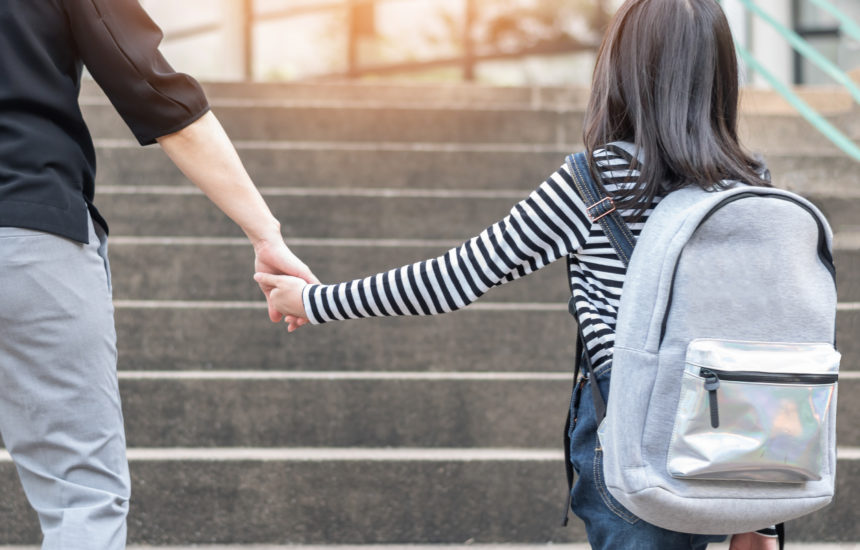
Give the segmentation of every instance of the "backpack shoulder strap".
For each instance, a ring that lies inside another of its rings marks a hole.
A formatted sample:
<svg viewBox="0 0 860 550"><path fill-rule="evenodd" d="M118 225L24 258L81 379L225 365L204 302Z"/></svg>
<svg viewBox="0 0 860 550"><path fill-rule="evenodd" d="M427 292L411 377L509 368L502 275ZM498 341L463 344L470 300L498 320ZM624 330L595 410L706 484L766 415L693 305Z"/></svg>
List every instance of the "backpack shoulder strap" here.
<svg viewBox="0 0 860 550"><path fill-rule="evenodd" d="M569 155L566 160L575 188L585 204L587 213L592 222L600 223L608 239L619 257L626 267L629 263L636 241L631 231L616 208L613 200L606 193L602 186L597 184L591 176L586 153L579 153L574 155ZM574 378L578 376L581 361L585 362L586 369L590 377L595 380L591 360L586 348L582 325L578 321L579 331L579 344L584 351L577 353ZM596 384L591 391L598 422L604 418L606 409L605 400ZM576 309L573 296L569 303L569 312L576 318Z"/></svg>
<svg viewBox="0 0 860 550"><path fill-rule="evenodd" d="M600 223L615 251L626 267L629 263L636 240L626 223L616 209L614 202L606 193L602 186L597 185L591 175L585 152L567 156L566 161L576 190L586 206L586 211L591 221ZM578 330L574 376L574 388L577 383L583 360L589 376L596 381L591 360L586 348L582 327L577 318ZM567 525L569 515L574 474L569 457L570 448L569 429L571 418L568 410L564 438L565 460L568 489L562 524ZM592 387L592 399L598 423L606 416L606 402L599 387L596 383ZM576 306L573 296L569 302L569 313L576 319Z"/></svg>
<svg viewBox="0 0 860 550"><path fill-rule="evenodd" d="M590 221L599 223L618 256L626 267L629 263L634 248L636 243L636 239L618 211L612 198L608 196L602 186L597 184L592 177L585 152L574 155L569 155L566 159L567 165L572 177L575 188L585 204Z"/></svg>

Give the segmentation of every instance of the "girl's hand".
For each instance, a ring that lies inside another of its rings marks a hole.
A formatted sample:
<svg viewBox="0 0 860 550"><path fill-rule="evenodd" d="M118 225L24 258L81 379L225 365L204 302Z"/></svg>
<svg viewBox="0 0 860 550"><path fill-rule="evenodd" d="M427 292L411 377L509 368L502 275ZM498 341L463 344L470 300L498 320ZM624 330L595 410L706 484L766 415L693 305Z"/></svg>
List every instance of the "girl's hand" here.
<svg viewBox="0 0 860 550"><path fill-rule="evenodd" d="M776 538L764 536L753 532L748 533L732 535L730 546L730 550L776 550L778 547L778 541Z"/></svg>
<svg viewBox="0 0 860 550"><path fill-rule="evenodd" d="M308 283L300 278L283 275L274 275L267 273L259 272L254 275L255 281L262 286L271 289L269 293L269 305L283 315L288 325L288 331L292 332L308 322L307 316L302 299L302 291Z"/></svg>
<svg viewBox="0 0 860 550"><path fill-rule="evenodd" d="M255 269L256 273L275 274L284 274L298 277L310 283L320 283L310 270L286 245L278 232L271 238L258 241L254 244L255 256ZM279 322L283 317L283 312L279 312L271 301L271 292L274 288L257 280L266 298L268 305L270 319L274 322Z"/></svg>
<svg viewBox="0 0 860 550"><path fill-rule="evenodd" d="M300 318L292 315L284 316L284 322L288 325L287 332L292 332L305 325L309 323L309 320L305 318Z"/></svg>

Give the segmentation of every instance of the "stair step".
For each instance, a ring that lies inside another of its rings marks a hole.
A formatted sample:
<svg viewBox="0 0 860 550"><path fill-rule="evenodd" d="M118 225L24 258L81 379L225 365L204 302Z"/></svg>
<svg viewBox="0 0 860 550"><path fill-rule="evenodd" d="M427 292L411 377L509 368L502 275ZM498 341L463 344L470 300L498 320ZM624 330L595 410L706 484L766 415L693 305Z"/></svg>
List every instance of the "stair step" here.
<svg viewBox="0 0 860 550"><path fill-rule="evenodd" d="M238 152L259 187L298 187L317 188L350 187L423 188L513 189L532 190L561 165L566 155L583 148L578 145L562 146L531 144L393 143L305 142L235 141ZM187 180L158 147L140 147L135 140L99 140L97 149L100 184L121 183L125 185L188 185ZM838 156L833 162L842 162Z"/></svg>
<svg viewBox="0 0 860 550"><path fill-rule="evenodd" d="M284 234L305 235L328 238L384 238L461 239L470 237L507 215L513 205L527 196L528 192L508 192L502 197L483 196L476 198L458 192L447 194L431 190L392 192L388 190L364 191L361 195L345 197L341 193L323 194L314 190L296 190L294 194L284 196L267 194L266 199L271 209L281 221ZM166 195L156 188L152 193L128 195L101 192L95 202L108 220L114 235L185 236L242 236L241 230L199 193L184 195Z"/></svg>
<svg viewBox="0 0 860 550"><path fill-rule="evenodd" d="M474 460L475 451L466 451L461 459L444 458L421 460L352 459L338 451L343 460L319 460L319 451L311 450L306 457L279 459L271 453L247 452L247 459L180 459L170 452L166 460L137 460L133 449L129 457L134 490L129 521L130 542L154 544L222 543L309 543L422 542L507 541L516 542L583 541L580 525L565 529L559 527L565 480L561 454L553 451L540 460L500 459ZM0 517L0 543L32 543L38 540L37 524L14 480L15 474L11 464L0 464L0 479L10 490L4 494ZM404 451L379 452L379 457L404 455Z"/></svg>
<svg viewBox="0 0 860 550"><path fill-rule="evenodd" d="M563 145L517 144L295 142L236 141L236 146L255 183L261 187L302 187L309 188L360 187L462 189L519 189L531 191L563 163L566 155L583 149L578 136L573 136L574 143ZM97 145L99 186L116 182L125 185L188 185L187 181L158 147L141 147L133 140L98 140ZM856 185L856 161L843 155L791 155L770 153L767 157L768 165L778 186L804 193L838 193L844 196L860 195Z"/></svg>
<svg viewBox="0 0 860 550"><path fill-rule="evenodd" d="M487 106L568 106L585 107L590 91L586 86L495 86L471 83L367 82L303 82L201 82L205 92L214 103L227 99L327 102L347 102L354 103L369 102L391 104ZM853 103L850 94L842 86L795 86L793 90L822 114L851 112ZM768 89L749 88L741 90L743 112L792 113L796 112L777 92ZM84 79L80 94L84 101L105 101L104 94L92 80Z"/></svg>
<svg viewBox="0 0 860 550"><path fill-rule="evenodd" d="M124 373L120 381L128 444L133 447L218 447L233 446L268 447L486 447L549 448L560 443L561 428L569 403L572 373L493 373L464 375L460 373L222 373ZM852 445L850 437L839 437L840 444ZM848 390L857 386L860 380L848 382ZM844 423L848 435L854 425Z"/></svg>
<svg viewBox="0 0 860 550"><path fill-rule="evenodd" d="M449 239L461 241L474 235L506 216L515 204L528 196L529 192L517 190L477 191L418 189L394 190L390 189L332 190L290 188L277 190L264 190L264 195L273 212L281 221L284 235L311 236L320 238ZM106 217L114 235L241 237L242 232L201 193L192 187L168 188L157 186L134 191L122 186L103 186L95 201L100 210ZM810 197L827 216L835 231L860 231L856 214L860 209L860 197L825 196Z"/></svg>
<svg viewBox="0 0 860 550"><path fill-rule="evenodd" d="M253 252L246 239L111 237L110 254L115 298L127 300L259 300L262 294L252 280ZM460 240L419 241L379 240L298 240L296 245L288 238L291 249L308 264L323 281L332 283L350 280L437 256L460 244ZM534 302L565 303L570 295L565 262L559 261L524 278L491 290L484 299L496 302ZM843 302L860 302L860 246L852 249L838 249L835 254L839 299Z"/></svg>
<svg viewBox="0 0 860 550"><path fill-rule="evenodd" d="M566 310L513 312L470 309L442 317L372 319L350 323L335 323L322 327L304 327L303 332L288 336L283 325L274 325L268 320L263 303L261 309L225 309L124 307L120 302L116 315L121 369L132 370L283 370L490 371L530 371L565 370L573 367L575 324Z"/></svg>
<svg viewBox="0 0 860 550"><path fill-rule="evenodd" d="M224 100L265 100L319 102L334 102L430 105L455 105L483 107L489 105L512 106L570 105L584 107L587 102L588 89L580 87L506 87L475 84L415 83L385 83L381 84L360 82L338 83L256 83L234 82L202 82L202 86L208 97L215 103ZM83 81L81 95L83 101L105 101L104 93L91 81Z"/></svg>
<svg viewBox="0 0 860 550"><path fill-rule="evenodd" d="M423 142L568 144L580 140L582 135L583 111L565 108L542 109L485 107L479 108L396 106L382 104L375 106L352 106L341 104L322 106L312 103L292 103L260 105L245 101L222 101L212 108L233 140L361 141ZM838 151L829 141L820 137L803 118L792 114L755 114L742 117L739 131L746 146L764 152L819 153L832 154ZM91 132L97 138L128 139L131 134L108 102L84 102L82 109Z"/></svg>
<svg viewBox="0 0 860 550"><path fill-rule="evenodd" d="M582 113L565 110L536 110L525 108L500 109L496 108L411 107L363 106L350 107L340 104L325 106L304 103L262 106L240 102L220 102L213 110L232 139L324 141L347 141L444 142L483 143L489 142L512 143L560 144L579 139L582 134ZM128 138L130 133L110 104L99 102L82 105L83 113L93 136L100 138Z"/></svg>
<svg viewBox="0 0 860 550"><path fill-rule="evenodd" d="M283 325L272 324L267 317L264 303L125 303L118 301L116 314L121 370L256 370L409 371L522 372L567 371L572 367L576 327L564 304L514 304L478 303L464 310L443 316L367 319L360 322L337 322L318 327L306 327L296 334L288 335ZM837 315L838 339L844 371L860 370L860 306L842 309Z"/></svg>
<svg viewBox="0 0 860 550"><path fill-rule="evenodd" d="M162 544L216 543L337 544L436 542L440 543L494 543L584 542L582 523L574 519L567 528L560 527L559 510L564 498L565 478L562 451L524 453L516 450L384 450L356 452L352 450L257 450L131 449L129 455L134 490L129 521L129 538L132 543ZM860 541L860 524L854 520L860 492L860 460L839 460L835 504L787 526L793 540L815 542L826 540ZM0 464L0 478L5 488L0 517L0 544L33 544L39 539L38 525L17 484L14 467L8 462Z"/></svg>
<svg viewBox="0 0 860 550"><path fill-rule="evenodd" d="M560 442L561 426L568 409L572 377L570 372L534 373L275 373L256 372L246 373L138 373L145 378L134 378L136 373L124 372L120 384L129 447L224 447L228 446L273 447L480 447L552 448ZM860 410L860 400L851 398L860 391L860 372L842 375L838 408L837 440L841 446L860 447Z"/></svg>

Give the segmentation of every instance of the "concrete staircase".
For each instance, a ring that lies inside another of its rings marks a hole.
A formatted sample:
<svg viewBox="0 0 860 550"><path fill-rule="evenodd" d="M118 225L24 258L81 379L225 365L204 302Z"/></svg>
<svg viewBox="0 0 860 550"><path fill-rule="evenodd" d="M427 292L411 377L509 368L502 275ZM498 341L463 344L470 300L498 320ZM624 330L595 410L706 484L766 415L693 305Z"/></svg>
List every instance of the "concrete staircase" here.
<svg viewBox="0 0 860 550"><path fill-rule="evenodd" d="M262 299L252 280L252 253L238 229L185 180L157 148L139 149L100 92L88 84L82 94L84 111L99 148L98 205L110 221L120 373L134 490L129 524L131 542L151 545L226 544L552 543L584 542L584 531L578 521L559 527L565 490L561 435L570 389L575 327L566 310L566 281L562 263L494 291L473 307L446 317L372 320L307 328L293 335L267 320ZM288 241L324 281L340 281L438 254L497 220L563 162L564 154L579 148L584 90L436 86L208 84L214 107L284 228ZM830 508L789 526L790 537L803 542L860 542L856 512L860 498L860 401L852 397L860 388L860 182L856 166L793 114L773 109L767 96L748 99L743 127L749 146L767 155L777 184L803 191L825 210L837 232L840 348L844 357L840 404L838 497ZM0 461L0 544L32 545L39 541L38 527L8 459ZM846 128L856 127L857 112L836 109L829 116Z"/></svg>

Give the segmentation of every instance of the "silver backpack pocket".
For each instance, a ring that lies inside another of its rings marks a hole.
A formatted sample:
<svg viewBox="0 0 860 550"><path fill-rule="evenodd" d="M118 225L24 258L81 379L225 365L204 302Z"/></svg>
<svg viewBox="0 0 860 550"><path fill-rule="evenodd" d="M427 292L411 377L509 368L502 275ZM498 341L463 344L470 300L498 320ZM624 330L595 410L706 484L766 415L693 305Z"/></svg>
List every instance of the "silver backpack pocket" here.
<svg viewBox="0 0 860 550"><path fill-rule="evenodd" d="M828 467L828 446L834 414L840 354L829 344L768 343L704 339L690 341L687 350L679 403L669 448L667 464L670 475L677 478L794 483L820 479Z"/></svg>

